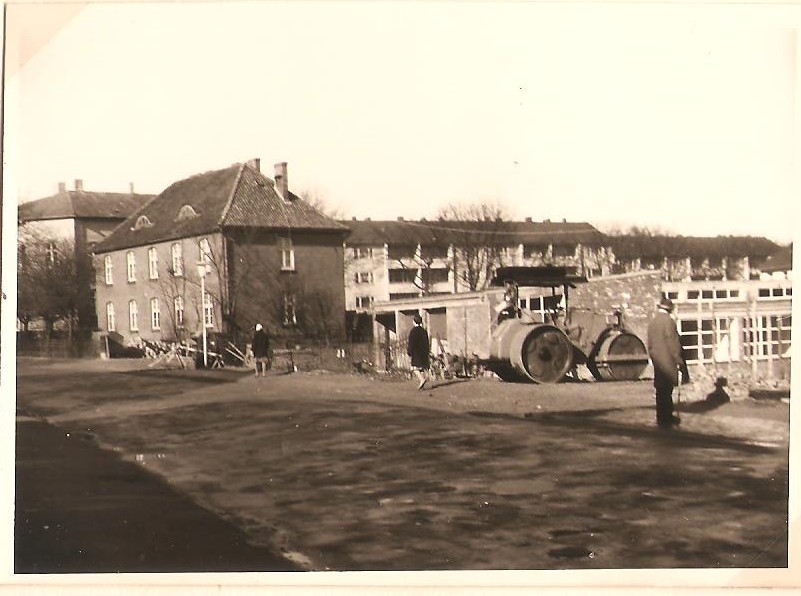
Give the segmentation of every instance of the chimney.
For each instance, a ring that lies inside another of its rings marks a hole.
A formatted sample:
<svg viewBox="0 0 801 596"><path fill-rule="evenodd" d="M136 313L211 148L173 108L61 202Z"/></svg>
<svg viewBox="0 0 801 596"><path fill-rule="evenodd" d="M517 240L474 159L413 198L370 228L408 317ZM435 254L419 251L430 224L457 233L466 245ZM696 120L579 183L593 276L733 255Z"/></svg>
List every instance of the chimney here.
<svg viewBox="0 0 801 596"><path fill-rule="evenodd" d="M281 162L274 165L275 190L284 201L290 201L288 190L287 169L287 162Z"/></svg>
<svg viewBox="0 0 801 596"><path fill-rule="evenodd" d="M401 222L404 221L404 217L400 216L398 216L397 219L397 221Z"/></svg>
<svg viewBox="0 0 801 596"><path fill-rule="evenodd" d="M532 217L526 217L525 220L526 223L532 223Z"/></svg>
<svg viewBox="0 0 801 596"><path fill-rule="evenodd" d="M76 179L75 182L75 191L83 192L83 181L80 179Z"/></svg>
<svg viewBox="0 0 801 596"><path fill-rule="evenodd" d="M253 158L247 162L247 164L258 172L260 172L260 158Z"/></svg>
<svg viewBox="0 0 801 596"><path fill-rule="evenodd" d="M131 182L129 184L129 192L131 195L135 194L134 184L135 183Z"/></svg>
<svg viewBox="0 0 801 596"><path fill-rule="evenodd" d="M58 185L58 192L61 193L65 193L66 191L66 183L64 182L59 182Z"/></svg>
<svg viewBox="0 0 801 596"><path fill-rule="evenodd" d="M357 217L353 216L352 219L352 221L357 221Z"/></svg>

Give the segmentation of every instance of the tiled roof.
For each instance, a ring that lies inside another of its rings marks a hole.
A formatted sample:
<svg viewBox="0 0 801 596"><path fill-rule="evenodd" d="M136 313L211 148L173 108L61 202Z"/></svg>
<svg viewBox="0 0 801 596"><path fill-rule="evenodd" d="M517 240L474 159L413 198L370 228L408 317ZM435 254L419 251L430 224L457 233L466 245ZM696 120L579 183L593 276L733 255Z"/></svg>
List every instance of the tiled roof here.
<svg viewBox="0 0 801 596"><path fill-rule="evenodd" d="M374 245L383 244L424 245L439 244L446 245L458 241L467 233L474 232L477 240L497 243L498 245L531 244L572 244L579 243L595 245L603 245L606 240L606 236L588 223L576 222L461 221L443 220L430 221L394 220L385 221L361 220L341 221L352 230L346 241L349 245Z"/></svg>
<svg viewBox="0 0 801 596"><path fill-rule="evenodd" d="M792 244L788 246L779 248L779 250L767 257L764 262L760 264L758 268L762 271L768 273L782 271L788 271L792 270Z"/></svg>
<svg viewBox="0 0 801 596"><path fill-rule="evenodd" d="M273 181L246 164L235 164L227 168L195 175L172 184L150 202L134 213L107 238L94 247L96 253L105 252L210 233L232 227L255 227L267 229L282 229L288 226L295 229L328 230L346 234L347 229L318 211L302 200L292 195L293 200L285 202L279 197L273 187ZM179 213L184 205L190 205L198 216L178 218ZM136 230L136 221L144 215L150 224Z"/></svg>
<svg viewBox="0 0 801 596"><path fill-rule="evenodd" d="M90 219L116 219L123 220L155 195L120 193L77 191L64 191L48 197L20 204L18 208L18 219L23 222L46 220L75 218Z"/></svg>
<svg viewBox="0 0 801 596"><path fill-rule="evenodd" d="M291 200L285 201L279 197L274 187L273 181L248 165L244 165L230 206L224 214L221 226L228 227L289 228L310 230L346 232L348 228L325 215L305 201L290 192Z"/></svg>
<svg viewBox="0 0 801 596"><path fill-rule="evenodd" d="M776 251L777 245L765 237L738 236L697 237L683 236L646 236L623 235L619 236L609 236L609 244L617 258L658 257L679 258L694 257L699 258L747 257L759 259L764 258Z"/></svg>

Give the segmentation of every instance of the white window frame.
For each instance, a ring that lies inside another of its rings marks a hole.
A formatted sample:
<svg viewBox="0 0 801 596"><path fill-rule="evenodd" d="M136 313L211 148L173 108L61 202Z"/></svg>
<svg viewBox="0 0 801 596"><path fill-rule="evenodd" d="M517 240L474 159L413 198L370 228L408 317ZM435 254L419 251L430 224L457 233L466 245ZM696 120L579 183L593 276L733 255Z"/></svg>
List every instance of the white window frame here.
<svg viewBox="0 0 801 596"><path fill-rule="evenodd" d="M294 271L296 267L294 249L291 238L285 237L279 237L279 247L281 255L281 271Z"/></svg>
<svg viewBox="0 0 801 596"><path fill-rule="evenodd" d="M107 332L116 332L116 323L114 303L112 302L106 302L106 314Z"/></svg>
<svg viewBox="0 0 801 596"><path fill-rule="evenodd" d="M214 327L214 307L212 298L210 292L205 292L204 296L203 305L203 313L204 325L207 327Z"/></svg>
<svg viewBox="0 0 801 596"><path fill-rule="evenodd" d="M104 258L104 269L105 285L113 285L113 260L111 255L106 255Z"/></svg>
<svg viewBox="0 0 801 596"><path fill-rule="evenodd" d="M356 296L356 308L372 308L374 301L374 296Z"/></svg>
<svg viewBox="0 0 801 596"><path fill-rule="evenodd" d="M173 300L173 306L174 310L175 320L176 327L184 327L184 302L182 296L175 296Z"/></svg>
<svg viewBox="0 0 801 596"><path fill-rule="evenodd" d="M156 247L150 247L148 250L148 267L149 279L153 280L158 278L158 255Z"/></svg>
<svg viewBox="0 0 801 596"><path fill-rule="evenodd" d="M138 306L136 300L130 300L128 304L129 318L129 331L138 331Z"/></svg>
<svg viewBox="0 0 801 596"><path fill-rule="evenodd" d="M359 259L368 258L372 259L374 255L373 254L373 247L354 246L352 249L353 259Z"/></svg>
<svg viewBox="0 0 801 596"><path fill-rule="evenodd" d="M160 303L158 298L156 297L150 299L151 323L151 329L155 331L156 330L160 330Z"/></svg>
<svg viewBox="0 0 801 596"><path fill-rule="evenodd" d="M127 281L132 283L136 281L136 260L134 251L128 251L126 254L126 261Z"/></svg>
<svg viewBox="0 0 801 596"><path fill-rule="evenodd" d="M212 255L211 246L208 238L201 238L198 242L198 262L203 262L206 266L206 272L209 273L212 262Z"/></svg>
<svg viewBox="0 0 801 596"><path fill-rule="evenodd" d="M284 293L283 298L283 324L286 326L292 326L297 325L296 298L294 294L288 293Z"/></svg>
<svg viewBox="0 0 801 596"><path fill-rule="evenodd" d="M171 260L173 275L177 277L180 277L184 275L184 269L182 245L181 243L177 242L171 245Z"/></svg>

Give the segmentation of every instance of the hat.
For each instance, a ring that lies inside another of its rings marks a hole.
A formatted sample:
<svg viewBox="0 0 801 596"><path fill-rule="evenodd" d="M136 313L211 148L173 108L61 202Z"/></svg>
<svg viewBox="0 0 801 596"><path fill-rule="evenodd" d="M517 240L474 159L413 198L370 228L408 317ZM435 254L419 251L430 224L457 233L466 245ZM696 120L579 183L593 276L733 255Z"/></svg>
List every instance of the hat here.
<svg viewBox="0 0 801 596"><path fill-rule="evenodd" d="M672 300L666 297L662 297L658 305L658 308L664 310L668 312L672 312L674 308L674 304L673 304Z"/></svg>
<svg viewBox="0 0 801 596"><path fill-rule="evenodd" d="M413 318L414 322L414 323L419 325L422 324L422 320L423 320L420 314L415 314Z"/></svg>
<svg viewBox="0 0 801 596"><path fill-rule="evenodd" d="M255 330L257 331L262 330L263 326L259 323L258 322L255 326Z"/></svg>

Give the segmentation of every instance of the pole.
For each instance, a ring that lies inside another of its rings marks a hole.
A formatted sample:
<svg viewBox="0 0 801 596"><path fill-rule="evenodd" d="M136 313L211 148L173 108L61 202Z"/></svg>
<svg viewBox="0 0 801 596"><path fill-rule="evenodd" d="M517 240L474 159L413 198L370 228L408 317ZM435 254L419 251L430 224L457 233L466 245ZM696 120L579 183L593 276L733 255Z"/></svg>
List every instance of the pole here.
<svg viewBox="0 0 801 596"><path fill-rule="evenodd" d="M203 352L204 369L208 367L207 340L207 335L205 319L205 275L201 275L201 314L202 330Z"/></svg>

